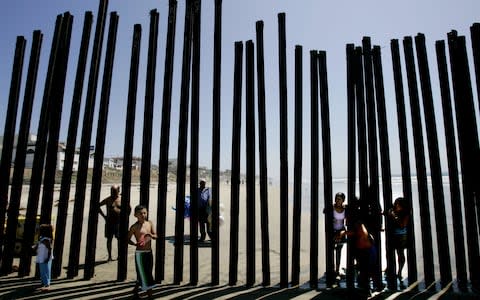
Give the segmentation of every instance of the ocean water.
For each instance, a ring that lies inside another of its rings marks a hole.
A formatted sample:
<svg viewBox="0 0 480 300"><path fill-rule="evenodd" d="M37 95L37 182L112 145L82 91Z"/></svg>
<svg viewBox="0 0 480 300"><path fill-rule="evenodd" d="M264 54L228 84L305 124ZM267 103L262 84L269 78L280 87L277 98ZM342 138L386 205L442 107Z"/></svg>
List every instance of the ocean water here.
<svg viewBox="0 0 480 300"><path fill-rule="evenodd" d="M422 235L421 235L419 206L417 176L411 176L412 186L412 195L414 226L416 250L418 277L421 281L423 277L423 268ZM450 260L453 278L456 278L454 243L464 243L467 250L467 246L465 241L454 241L450 191L449 179L447 175L442 177L448 236L441 239L448 239ZM435 272L435 279L439 281L440 277L438 254L438 249L434 211L432 188L430 177L428 177L428 191L430 211L430 217L431 225ZM311 187L309 183L302 185L302 211L306 212L310 212L310 203ZM392 200L403 195L402 176L392 176ZM338 192L344 192L347 196L347 178L334 178L332 184L332 197ZM320 223L324 227L323 217L324 201L323 192L323 183L319 182L319 197ZM382 183L380 181L380 203L383 205ZM382 240L382 250L384 254L385 247L384 242L385 238L383 233ZM383 258L382 268L386 267L385 255L382 254ZM342 254L342 265L345 266L345 253ZM403 271L403 276L407 277L407 264ZM356 195L359 196L358 181L357 181ZM464 236L466 236L465 229L465 221L463 218ZM462 214L464 219L464 208L462 199ZM346 204L350 200L347 197ZM290 198L293 199L293 193ZM344 252L346 251L344 246Z"/></svg>

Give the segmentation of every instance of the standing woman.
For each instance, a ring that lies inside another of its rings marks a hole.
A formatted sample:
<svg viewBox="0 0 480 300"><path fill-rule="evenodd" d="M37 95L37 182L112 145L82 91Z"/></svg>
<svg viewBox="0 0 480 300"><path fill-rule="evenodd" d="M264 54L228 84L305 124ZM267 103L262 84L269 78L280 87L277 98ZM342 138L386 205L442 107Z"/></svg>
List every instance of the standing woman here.
<svg viewBox="0 0 480 300"><path fill-rule="evenodd" d="M410 209L407 202L402 196L394 200L393 206L388 213L388 218L390 219L392 226L392 230L391 235L393 243L392 242L393 246L397 253L398 263L398 269L397 276L399 280L401 285L403 285L402 279L402 271L405 264L405 249L408 245L408 230L407 226L409 221L410 215Z"/></svg>
<svg viewBox="0 0 480 300"><path fill-rule="evenodd" d="M40 290L43 291L48 291L50 287L51 275L51 268L53 256L52 250L53 246L53 226L50 224L41 224L39 228L39 239L37 243L32 247L36 252L36 263L38 263L40 272L41 285Z"/></svg>
<svg viewBox="0 0 480 300"><path fill-rule="evenodd" d="M339 269L340 265L342 248L346 241L345 235L342 235L341 232L345 231L346 207L344 203L345 201L345 193L340 192L335 195L335 201L333 205L333 226L335 242L334 244L335 254L335 271L337 276L339 276Z"/></svg>

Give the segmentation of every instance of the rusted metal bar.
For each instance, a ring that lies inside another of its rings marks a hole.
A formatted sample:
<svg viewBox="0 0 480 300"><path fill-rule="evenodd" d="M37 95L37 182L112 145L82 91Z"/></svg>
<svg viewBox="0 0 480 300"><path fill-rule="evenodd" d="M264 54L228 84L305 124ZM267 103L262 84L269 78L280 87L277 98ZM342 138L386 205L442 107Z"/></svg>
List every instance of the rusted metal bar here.
<svg viewBox="0 0 480 300"><path fill-rule="evenodd" d="M212 254L211 267L212 272L211 285L219 285L219 266L220 262L219 243L220 236L219 231L219 227L220 181L219 177L220 173L220 143L221 97L221 47L222 15L222 0L215 0L215 11L214 15L215 19L214 28L214 47L213 82L213 99L212 150L212 231L213 235L212 242Z"/></svg>
<svg viewBox="0 0 480 300"><path fill-rule="evenodd" d="M98 223L100 197L102 184L103 163L104 159L105 144L109 104L110 100L111 84L113 69L119 17L115 11L110 14L110 20L105 62L103 74L101 94L97 128L95 148L94 165L92 176L92 182L90 200L85 260L84 277L85 281L91 279L94 275L96 246Z"/></svg>
<svg viewBox="0 0 480 300"><path fill-rule="evenodd" d="M229 269L229 285L234 285L237 283L238 275L238 252L239 218L240 175L241 127L242 87L242 74L243 52L243 42L235 42L234 80L233 103L232 131L232 163L231 186L230 238Z"/></svg>
<svg viewBox="0 0 480 300"><path fill-rule="evenodd" d="M413 133L414 146L416 162L416 174L418 185L419 204L422 233L422 245L424 264L425 285L429 286L435 281L431 225L427 183L427 178L425 160L425 156L419 99L414 57L412 41L412 37L405 37L403 41L407 75L411 114Z"/></svg>
<svg viewBox="0 0 480 300"><path fill-rule="evenodd" d="M310 69L311 113L311 166L311 200L310 205L311 209L310 244L310 278L309 283L311 288L317 288L318 284L318 274L319 238L318 240L319 232L318 228L319 218L319 165L319 100L318 91L319 87L318 74L318 61L316 51L312 50L310 52Z"/></svg>
<svg viewBox="0 0 480 300"><path fill-rule="evenodd" d="M30 128L31 118L35 92L43 35L40 30L33 31L33 39L31 49L23 103L18 136L15 154L14 173L13 171L10 193L10 199L8 207L8 215L6 231L6 241L15 241L17 229L23 182L26 155L27 151ZM5 243L2 261L2 266L11 271L15 248L15 242ZM21 258L27 257L31 254L30 249L31 245L24 245L23 242L19 253Z"/></svg>
<svg viewBox="0 0 480 300"><path fill-rule="evenodd" d="M175 36L177 0L169 0L168 28L167 29L164 79L161 128L159 164L158 202L157 213L157 233L158 237L156 241L156 248L155 281L160 282L164 279L165 265L165 238L166 216L167 187L168 183L168 159L170 132L171 106L173 69L175 40Z"/></svg>
<svg viewBox="0 0 480 300"><path fill-rule="evenodd" d="M452 210L453 232L455 241L464 241L462 208L460 190L458 163L457 162L457 149L452 110L452 104L450 84L449 79L444 41L436 41L436 48L437 62L439 73L439 77L445 133L448 164L450 196ZM466 254L465 243L454 243L455 251L456 273L456 278L459 289L465 291L467 287Z"/></svg>
<svg viewBox="0 0 480 300"><path fill-rule="evenodd" d="M72 28L73 20L73 16L67 11L63 16L63 20L59 38L57 58L55 64L53 75L52 97L50 101L50 111L47 149L43 185L41 209L40 224L50 224L53 204L53 197L57 165L58 145L64 95L67 68L70 46Z"/></svg>
<svg viewBox="0 0 480 300"><path fill-rule="evenodd" d="M480 23L474 23L470 28L471 37L472 49L474 66L476 82L477 98L477 102L478 100L480 104Z"/></svg>
<svg viewBox="0 0 480 300"><path fill-rule="evenodd" d="M182 73L180 103L179 131L178 142L177 167L176 209L175 228L174 272L174 284L180 284L183 279L183 268L184 238L184 212L185 190L186 166L186 159L188 132L189 93L191 66L192 30L193 0L187 0L185 14L184 41L182 68Z"/></svg>
<svg viewBox="0 0 480 300"><path fill-rule="evenodd" d="M319 82L320 88L320 106L321 110L322 132L323 171L324 191L324 207L332 207L331 202L333 198L332 185L332 168L331 145L330 122L328 87L328 78L326 58L326 51L318 51ZM325 233L326 239L325 243L326 253L326 281L327 287L331 287L335 281L334 258L334 251L333 220L333 212L328 212L325 217Z"/></svg>
<svg viewBox="0 0 480 300"><path fill-rule="evenodd" d="M81 244L83 217L86 189L88 167L88 163L90 156L90 146L94 113L100 64L103 42L104 30L108 5L108 0L100 0L92 54L92 58L87 91L80 149L79 162L76 185L74 210L72 222L72 233L70 247L67 277L72 278L78 275L79 263L79 256Z"/></svg>
<svg viewBox="0 0 480 300"><path fill-rule="evenodd" d="M461 171L462 177L465 220L467 239L468 258L470 279L472 286L478 290L480 287L480 271L478 267L480 264L480 256L478 235L477 218L475 212L472 208L475 207L476 187L477 189L478 152L479 150L477 126L474 111L473 96L466 50L465 36L458 36L456 31L453 31L448 34L448 39L453 88L460 156Z"/></svg>
<svg viewBox="0 0 480 300"><path fill-rule="evenodd" d="M191 106L191 115L190 156L191 156L190 163L190 285L197 285L199 273L198 267L199 263L198 259L198 228L199 212L198 208L199 204L199 194L198 190L199 180L198 172L199 158L199 124L200 80L200 74L201 32L201 1L194 2L193 23L192 61Z"/></svg>
<svg viewBox="0 0 480 300"><path fill-rule="evenodd" d="M288 286L288 184L288 126L287 79L286 54L286 38L285 17L285 13L279 13L278 16L279 50L279 96L280 118L280 287L284 288Z"/></svg>
<svg viewBox="0 0 480 300"><path fill-rule="evenodd" d="M415 42L422 95L426 130L430 162L430 174L432 185L433 199L437 238L439 261L441 284L443 288L452 281L451 269L447 226L442 176L438 145L438 141L432 92L425 41L425 36L419 33L415 38Z"/></svg>
<svg viewBox="0 0 480 300"><path fill-rule="evenodd" d="M360 212L364 217L368 215L368 160L367 156L368 152L367 143L367 128L366 119L365 96L364 78L362 54L362 47L355 47L354 55L355 57L355 87L357 111L357 130L358 138L357 142L359 177L360 201Z"/></svg>
<svg viewBox="0 0 480 300"><path fill-rule="evenodd" d="M293 226L292 241L292 268L291 283L294 287L299 284L300 270L300 250L301 220L302 184L302 161L303 157L302 152L302 136L303 130L302 126L303 114L303 94L302 90L303 81L302 70L303 72L302 50L302 46L298 45L295 48L295 120L294 171L293 214L292 224Z"/></svg>
<svg viewBox="0 0 480 300"><path fill-rule="evenodd" d="M158 33L159 15L158 10L154 9L150 11L150 25L148 51L147 72L146 77L145 98L142 148L142 157L140 175L140 203L149 208L150 188L151 160L152 135L154 102L155 90L155 79L157 55Z"/></svg>
<svg viewBox="0 0 480 300"><path fill-rule="evenodd" d="M54 67L57 54L58 42L61 25L63 19L63 15L58 15L56 21L49 60L49 64L46 77L37 134L37 140L35 144L35 150L30 181L29 193L24 228L24 234L23 241L24 245L31 247L34 241L35 230L37 221L37 214L44 170L45 154L48 135L49 119L51 109L50 105L52 92L53 76ZM24 276L29 274L31 266L31 258L27 257L20 261L19 270L19 275Z"/></svg>
<svg viewBox="0 0 480 300"><path fill-rule="evenodd" d="M354 44L347 44L346 47L347 83L347 113L348 139L347 143L348 153L348 165L347 198L352 202L356 196L356 156L356 121L355 98L355 63ZM347 256L346 280L348 288L354 288L354 269L353 271L354 261L350 242L347 242Z"/></svg>
<svg viewBox="0 0 480 300"><path fill-rule="evenodd" d="M122 191L120 219L120 228L118 244L118 256L119 254L118 265L117 280L122 281L126 279L127 275L128 249L128 230L131 193L132 163L135 125L138 79L142 29L140 24L135 24L133 34L131 61L130 65L129 84L127 107L127 113L125 127L124 152L123 158Z"/></svg>
<svg viewBox="0 0 480 300"><path fill-rule="evenodd" d="M1 160L0 163L0 176L5 179L0 181L0 224L5 224L5 218L8 201L8 194L10 179L10 173L15 132L18 106L20 91L21 81L23 70L23 63L26 44L26 39L22 36L18 36L16 40L16 45L12 72L12 76L9 94L8 106L6 116ZM4 245L4 231L0 229L0 260L3 260L2 246Z"/></svg>
<svg viewBox="0 0 480 300"><path fill-rule="evenodd" d="M245 73L246 79L246 110L246 184L246 258L246 286L251 287L255 282L255 259L256 253L255 248L256 238L255 229L256 211L255 187L256 183L255 168L255 108L254 67L254 45L252 40L246 41L246 69Z"/></svg>
<svg viewBox="0 0 480 300"><path fill-rule="evenodd" d="M400 157L401 163L403 196L409 204L409 207L412 208L412 193L410 159L408 141L408 137L406 119L404 89L402 75L399 44L398 40L394 39L391 42L391 50L393 70L395 88L397 111L397 116L399 132ZM407 251L408 283L411 284L417 281L418 275L417 276L416 257L414 223L414 216L411 210L408 228L408 233L409 241Z"/></svg>
<svg viewBox="0 0 480 300"><path fill-rule="evenodd" d="M476 82L477 98L477 102L478 100L480 104L480 23L475 23L470 27L472 48L474 63ZM476 210L477 216L477 220L480 220L480 197L477 196L475 199ZM477 188L476 195L480 194L480 188L478 184L476 186ZM480 232L480 224L476 223L478 224L478 229Z"/></svg>
<svg viewBox="0 0 480 300"><path fill-rule="evenodd" d="M71 110L65 154L65 159L62 174L62 178L58 206L58 210L55 231L55 240L53 252L55 253L55 260L52 261L52 278L57 278L61 274L66 226L71 181L73 170L78 125L85 73L89 43L93 18L92 11L85 12L84 24L78 61L73 98L72 100Z"/></svg>
<svg viewBox="0 0 480 300"><path fill-rule="evenodd" d="M375 100L375 93L373 79L371 44L370 37L364 37L362 40L365 86L365 98L367 118L368 146L369 187L368 192L368 198L370 215L366 222L368 230L374 238L377 248L377 254L376 271L374 276L381 276L382 268L382 261L381 236L380 232L382 228L382 210L379 199L379 173L378 169L379 165L378 157L376 107ZM373 282L380 282L379 277Z"/></svg>
<svg viewBox="0 0 480 300"><path fill-rule="evenodd" d="M372 52L373 67L378 118L379 135L380 155L381 163L384 211L388 211L392 206L392 191L391 172L389 148L387 116L386 112L383 73L381 55L381 50L379 46L374 46ZM385 239L387 263L387 285L389 289L396 290L397 286L396 269L395 250L392 243L391 237L389 235L391 227L391 224L386 220L385 225L386 241Z"/></svg>
<svg viewBox="0 0 480 300"><path fill-rule="evenodd" d="M270 285L270 259L269 255L270 249L269 241L268 210L268 172L267 167L266 120L265 97L265 79L264 54L263 21L257 21L256 24L257 65L258 111L258 126L259 154L260 192L260 202L262 253L262 285L266 286Z"/></svg>

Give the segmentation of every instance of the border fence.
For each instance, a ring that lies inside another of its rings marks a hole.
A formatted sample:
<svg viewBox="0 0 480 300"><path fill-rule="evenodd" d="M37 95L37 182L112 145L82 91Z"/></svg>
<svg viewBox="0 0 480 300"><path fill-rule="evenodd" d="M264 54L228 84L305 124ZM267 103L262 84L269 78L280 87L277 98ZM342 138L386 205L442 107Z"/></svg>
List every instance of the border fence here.
<svg viewBox="0 0 480 300"><path fill-rule="evenodd" d="M404 198L412 204L412 196L409 144L413 142L420 220L409 219L410 236L422 235L423 271L416 268L417 246L412 237L407 250L408 283L413 286L420 278L427 288L439 281L446 288L454 279L460 291L470 287L480 291L480 186L477 173L480 170L480 147L465 35L450 31L447 40L435 43L447 149L453 236L449 236L432 87L424 34L402 39L404 64L401 61L400 40L391 39L391 48ZM280 288L299 285L300 231L310 230L310 288L317 288L319 279L319 245L325 247L326 286L331 287L335 281L331 200L333 199L327 52L310 49L311 152L311 228L301 228L303 78L302 46L295 46L295 95L293 214L290 217L288 195L288 124L286 14L278 13L279 115L278 126L280 126ZM86 11L69 122L65 161L56 222L53 277L60 277L65 235L71 233L67 278L79 277L80 247L86 247L84 280L94 277L102 166L119 15L110 12L88 220L88 238L85 246L80 243L87 187L88 159L94 120L95 103L109 0L100 0L83 114L79 166L75 182L71 178L93 15ZM392 207L392 186L381 47L372 45L369 37L363 37L362 45L346 44L347 125L348 125L348 199L354 199L359 186L360 214L368 220L368 229L380 245L381 232L385 228L385 249L378 248L378 272L387 267L387 287L397 289L395 252L390 240L389 222L383 220L382 207L385 212ZM271 285L263 21L257 21L255 44L253 40L235 42L233 108L229 285L236 285L238 280L240 143L246 141L246 286L255 285L255 216L261 216L262 285ZM41 203L41 223L51 222L56 155L64 95L65 74L68 62L73 16L67 12L57 16L40 116L18 276L29 276L32 257L28 250L34 239L36 215ZM37 76L43 33L34 30L15 159L12 160L26 39L18 36L14 58L0 163L0 224L6 223L6 230L0 230L0 275L11 273L33 99ZM201 0L186 0L177 163L176 206L173 284L180 284L183 281L184 232L183 202L186 196L187 146L190 145L191 208L197 206L201 26ZM177 11L177 0L169 0L168 31L166 38L160 142L155 278L158 283L165 280L165 237L168 149L171 123L174 38L175 42ZM219 285L220 235L218 229L219 206L222 0L215 0L214 68L213 67L212 198L213 229L211 259L211 285ZM123 192L117 280L126 280L128 209L130 207L131 168L142 27L134 25L126 123L122 188ZM142 149L141 203L148 205L152 200L149 195L159 13L151 11ZM198 284L198 212L191 212L190 284ZM480 99L480 24L472 24L471 35L477 98ZM325 240L319 240L319 161L323 162ZM70 186L76 186L72 228L65 228ZM347 246L347 287L355 287L352 245ZM241 139L242 88L245 87L246 137ZM409 101L413 141L408 141L406 97ZM259 199L256 196L256 162L260 163ZM434 257L439 257L440 278L435 278ZM430 201L434 209L435 232L432 232ZM449 238L464 243L454 243L454 253L449 253ZM421 232L413 232L413 222L421 222ZM407 78L408 97L405 95L403 78ZM291 255L288 248L289 236L292 236ZM436 234L437 246L432 244L432 234ZM260 201L260 212L255 210L255 204ZM453 276L452 261L454 259L456 277ZM258 158L256 156L256 137L258 137ZM387 257L385 267L380 257ZM13 175L10 177L10 169L14 162ZM433 194L428 193L429 183Z"/></svg>

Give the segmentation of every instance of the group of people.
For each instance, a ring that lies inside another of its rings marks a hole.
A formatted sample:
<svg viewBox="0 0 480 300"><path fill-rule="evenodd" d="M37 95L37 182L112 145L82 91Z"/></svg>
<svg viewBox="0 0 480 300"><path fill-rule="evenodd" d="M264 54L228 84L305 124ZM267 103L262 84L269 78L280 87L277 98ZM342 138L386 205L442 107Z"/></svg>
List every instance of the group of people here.
<svg viewBox="0 0 480 300"><path fill-rule="evenodd" d="M334 240L335 262L335 271L338 279L340 275L339 269L340 269L341 254L344 244L349 242L353 250L352 255L356 261L356 270L358 274L357 284L359 288L370 290L370 278L373 282L374 288L378 290L383 289L383 285L381 279L381 275L378 271L378 246L371 233L375 228L366 222L368 220L362 220L357 201L354 201L353 207L348 207L345 203L345 194L340 192L335 195L335 199L333 205L333 220ZM411 211L407 202L402 196L394 200L393 207L384 213L387 218L389 232L386 237L391 239L391 244L396 251L398 262L397 277L402 288L403 280L402 273L405 263L405 250L408 246L408 227Z"/></svg>
<svg viewBox="0 0 480 300"><path fill-rule="evenodd" d="M334 235L335 269L336 275L340 277L340 269L341 255L344 244L348 242L352 247L358 273L357 283L359 288L369 289L371 278L376 289L384 288L381 279L381 274L378 274L377 245L371 234L372 228L358 215L358 199L349 208L345 203L345 193L336 193L333 205L333 225ZM138 219L130 228L128 232L128 243L136 247L135 254L135 263L137 274L137 283L134 290L136 294L139 287L150 295L151 289L155 286L152 274L153 260L151 241L157 238L155 227L148 217L147 207L143 205L137 205L134 210L134 216ZM398 262L397 277L402 285L402 273L405 262L405 250L408 245L408 225L411 212L407 201L401 197L395 200L392 208L385 213L390 231L387 237L391 239L391 244L396 251ZM107 240L108 261L112 261L112 237L119 238L121 204L120 187L114 184L111 188L111 195L100 202L99 207L99 212L105 219L105 236ZM39 230L39 240L33 247L36 252L36 261L39 265L41 284L41 290L48 290L50 286L50 278L52 258L53 226L49 224L41 224ZM212 238L211 213L211 200L210 189L206 187L206 181L201 179L198 189L198 201L200 241L204 241L207 235ZM106 209L106 213L101 209L104 205Z"/></svg>
<svg viewBox="0 0 480 300"><path fill-rule="evenodd" d="M136 294L139 287L144 291L151 295L151 289L155 286L152 274L153 264L153 257L151 245L151 241L157 238L155 227L152 222L148 220L148 213L147 208L143 205L137 205L134 210L134 216L138 219L130 228L128 234L128 243L136 247L135 254L135 263L137 274L137 283L134 289ZM121 204L120 187L114 184L111 188L111 195L100 202L100 208L99 213L105 218L105 236L107 240L108 261L112 261L112 241L114 236L117 240L119 236ZM198 192L199 205L198 203L200 237L199 241L204 241L207 235L212 238L211 213L211 199L210 190L206 185L206 181L202 179L199 183ZM106 208L106 213L101 209L104 205Z"/></svg>
<svg viewBox="0 0 480 300"><path fill-rule="evenodd" d="M152 222L148 220L148 215L147 208L143 205L137 205L134 210L134 216L138 219L130 228L128 232L128 243L136 247L135 254L135 263L137 274L137 282L133 290L137 295L139 287L151 297L152 289L155 286L152 274L153 260L151 241L157 238L155 227ZM50 287L51 277L51 268L53 257L53 226L50 224L41 224L39 228L39 236L38 240L32 248L36 257L36 262L39 267L40 278L41 282L40 291L48 291ZM112 261L112 243L113 237L118 239L119 235L121 204L120 187L116 185L112 185L110 196L101 201L99 205L99 212L105 219L105 236L107 240L108 261ZM106 205L106 213L100 208ZM131 240L134 236L135 241Z"/></svg>

